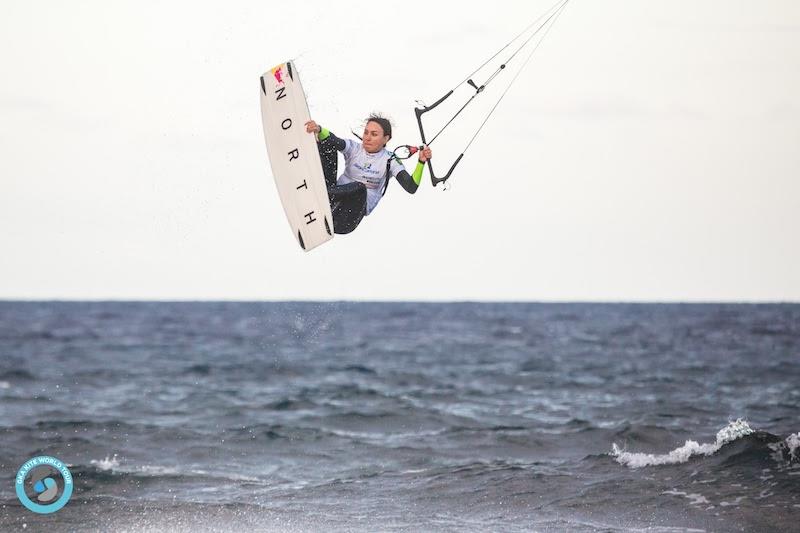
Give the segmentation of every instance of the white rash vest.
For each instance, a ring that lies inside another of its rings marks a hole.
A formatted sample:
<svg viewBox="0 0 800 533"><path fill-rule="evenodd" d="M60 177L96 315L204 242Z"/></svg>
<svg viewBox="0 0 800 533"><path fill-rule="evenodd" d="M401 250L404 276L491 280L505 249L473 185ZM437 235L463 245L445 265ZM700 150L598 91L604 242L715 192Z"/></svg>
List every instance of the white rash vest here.
<svg viewBox="0 0 800 533"><path fill-rule="evenodd" d="M345 160L345 167L343 173L337 178L337 184L345 184L353 182L359 182L364 184L367 190L367 207L366 214L369 215L382 198L386 181L390 177L396 177L399 172L405 170L404 166L398 161L393 159L389 168L389 176L386 175L387 161L392 155L385 148L373 154L366 151L361 143L348 139L343 139L345 146L343 153Z"/></svg>

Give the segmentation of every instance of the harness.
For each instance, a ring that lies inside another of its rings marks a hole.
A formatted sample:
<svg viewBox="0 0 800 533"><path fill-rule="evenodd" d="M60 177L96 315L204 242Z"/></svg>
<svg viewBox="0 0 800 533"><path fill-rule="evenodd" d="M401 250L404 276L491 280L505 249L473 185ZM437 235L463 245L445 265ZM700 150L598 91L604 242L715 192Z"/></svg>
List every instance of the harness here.
<svg viewBox="0 0 800 533"><path fill-rule="evenodd" d="M387 161L385 173L385 182L384 189L381 196L385 195L390 179L390 168L392 160L402 161L408 159L419 151L419 148L415 146L405 145L400 145L390 152L390 156Z"/></svg>

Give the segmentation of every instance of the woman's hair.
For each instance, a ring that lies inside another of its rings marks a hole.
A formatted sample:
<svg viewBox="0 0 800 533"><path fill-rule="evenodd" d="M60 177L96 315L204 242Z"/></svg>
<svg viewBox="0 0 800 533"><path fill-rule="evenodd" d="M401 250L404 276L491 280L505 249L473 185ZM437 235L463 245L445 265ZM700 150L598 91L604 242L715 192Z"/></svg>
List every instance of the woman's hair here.
<svg viewBox="0 0 800 533"><path fill-rule="evenodd" d="M392 134L392 126L390 120L378 113L371 113L364 123L373 122L378 124L382 128L384 135L388 135L391 140Z"/></svg>

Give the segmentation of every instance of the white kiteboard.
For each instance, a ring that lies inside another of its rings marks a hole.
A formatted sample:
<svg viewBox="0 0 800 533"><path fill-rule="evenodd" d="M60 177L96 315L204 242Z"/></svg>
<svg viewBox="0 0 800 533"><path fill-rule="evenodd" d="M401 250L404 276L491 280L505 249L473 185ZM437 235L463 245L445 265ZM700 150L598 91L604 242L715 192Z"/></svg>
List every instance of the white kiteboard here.
<svg viewBox="0 0 800 533"><path fill-rule="evenodd" d="M275 181L283 207L294 235L303 249L309 251L333 238L333 221L322 166L314 134L306 133L305 123L310 120L310 114L297 71L292 62L288 61L264 73L261 77L261 109L266 145Z"/></svg>

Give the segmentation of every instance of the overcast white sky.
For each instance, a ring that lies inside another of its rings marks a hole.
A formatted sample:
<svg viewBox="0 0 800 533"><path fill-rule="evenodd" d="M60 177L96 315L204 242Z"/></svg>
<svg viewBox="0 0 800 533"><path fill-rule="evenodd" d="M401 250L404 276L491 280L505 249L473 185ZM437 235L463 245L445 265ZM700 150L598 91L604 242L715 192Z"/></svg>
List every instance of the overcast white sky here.
<svg viewBox="0 0 800 533"><path fill-rule="evenodd" d="M373 109L395 119L395 142L419 142L412 110L415 99L435 100L547 7L552 0L423 3L331 1L274 2L38 1L4 1L0 32L0 298L119 299L312 299L713 301L800 301L800 4L795 0L573 0L462 162L447 192L431 188L427 175L417 195L408 195L394 183L378 209L355 231L306 254L299 249L286 222L270 172L260 122L258 76L269 67L295 58L315 120L343 136ZM433 150L439 169L444 169L470 132L468 120Z"/></svg>

